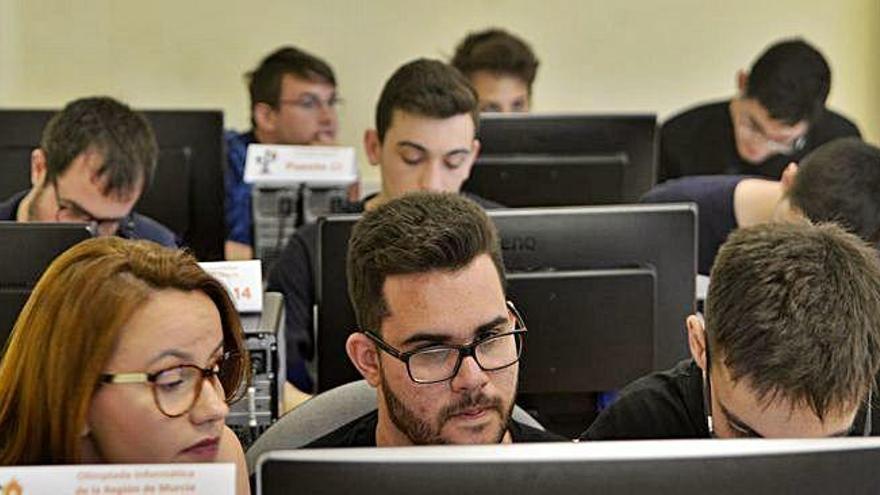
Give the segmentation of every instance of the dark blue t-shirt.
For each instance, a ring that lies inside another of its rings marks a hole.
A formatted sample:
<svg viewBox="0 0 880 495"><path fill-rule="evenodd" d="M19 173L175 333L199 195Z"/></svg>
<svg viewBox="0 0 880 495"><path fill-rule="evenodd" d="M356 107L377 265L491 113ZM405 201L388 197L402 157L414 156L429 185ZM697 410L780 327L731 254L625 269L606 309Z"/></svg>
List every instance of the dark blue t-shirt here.
<svg viewBox="0 0 880 495"><path fill-rule="evenodd" d="M244 173L247 149L250 144L256 143L254 132L240 133L232 131L226 131L224 135L227 155L227 166L225 174L225 215L229 240L253 246L252 189L250 184L244 183Z"/></svg>
<svg viewBox="0 0 880 495"><path fill-rule="evenodd" d="M137 239L150 240L166 247L177 248L180 244L179 240L173 232L158 222L146 216L136 213L132 213L130 228L120 231L118 235L123 238L130 239ZM0 221L16 221L17 211L20 204L29 191L23 191L14 195L10 198L0 204Z"/></svg>
<svg viewBox="0 0 880 495"><path fill-rule="evenodd" d="M642 203L652 203L694 202L698 208L698 274L708 275L718 250L732 230L738 227L734 211L734 192L738 183L749 176L736 176L714 175L712 176L692 176L668 181L653 188L640 199Z"/></svg>

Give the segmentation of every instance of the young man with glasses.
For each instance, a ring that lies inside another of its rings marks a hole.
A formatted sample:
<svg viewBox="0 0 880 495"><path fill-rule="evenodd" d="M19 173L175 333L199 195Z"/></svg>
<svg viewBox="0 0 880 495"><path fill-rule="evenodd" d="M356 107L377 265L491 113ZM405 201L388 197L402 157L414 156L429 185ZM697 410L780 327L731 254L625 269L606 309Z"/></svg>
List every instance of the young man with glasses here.
<svg viewBox="0 0 880 495"><path fill-rule="evenodd" d="M811 150L826 142L840 137L859 136L858 127L842 116L825 108L831 82L830 68L821 53L801 39L790 39L773 44L758 59L747 74L741 70L737 75L738 95L729 100L698 106L667 120L661 128L658 182L683 176L726 174L747 174L779 179L788 163L799 160Z"/></svg>
<svg viewBox="0 0 880 495"><path fill-rule="evenodd" d="M799 438L879 434L872 426L871 392L880 364L880 265L875 251L858 238L833 224L768 224L736 230L718 253L706 302L706 318L693 314L686 322L691 357L670 370L649 375L624 388L618 401L601 413L582 438L591 440L738 437Z"/></svg>
<svg viewBox="0 0 880 495"><path fill-rule="evenodd" d="M335 145L338 130L337 107L340 101L337 95L335 75L331 67L323 60L298 48L287 46L275 51L262 60L258 67L247 75L251 107L251 130L244 133L228 131L225 136L227 149L226 200L226 216L229 234L226 246L226 259L250 259L253 255L253 225L250 185L243 182L247 146L254 143L289 145Z"/></svg>
<svg viewBox="0 0 880 495"><path fill-rule="evenodd" d="M0 221L39 222L80 222L91 223L97 235L117 235L125 238L150 240L166 246L177 247L177 238L170 230L148 217L131 211L151 180L156 166L158 150L153 131L146 120L127 106L108 97L91 97L73 101L51 119L44 130L40 146L31 153L31 189L16 194L0 205Z"/></svg>
<svg viewBox="0 0 880 495"><path fill-rule="evenodd" d="M518 361L528 334L523 318L505 295L505 278L497 232L481 207L456 193L421 193L408 194L369 211L355 227L350 241L347 271L350 295L360 328L349 337L345 348L351 360L370 385L378 390L378 409L307 445L313 447L388 446L443 444L478 444L564 440L560 437L523 425L511 419L518 378Z"/></svg>

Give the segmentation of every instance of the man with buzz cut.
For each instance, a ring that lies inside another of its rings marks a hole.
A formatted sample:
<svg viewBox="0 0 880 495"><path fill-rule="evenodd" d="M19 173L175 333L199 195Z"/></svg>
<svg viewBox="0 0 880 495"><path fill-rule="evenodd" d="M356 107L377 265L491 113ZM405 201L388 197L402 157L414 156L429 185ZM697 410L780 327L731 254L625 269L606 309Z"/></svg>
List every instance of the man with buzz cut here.
<svg viewBox="0 0 880 495"><path fill-rule="evenodd" d="M623 389L618 400L602 412L581 438L590 440L753 437L794 438L877 435L879 426L872 419L871 393L880 363L880 264L875 249L833 223L814 225L805 222L768 224L736 230L720 250L712 271L704 319L694 314L686 322L691 357L671 369L641 378Z"/></svg>
<svg viewBox="0 0 880 495"><path fill-rule="evenodd" d="M658 172L658 183L678 177L695 175L740 174L762 176L778 180L786 166L824 143L837 138L859 136L858 128L846 118L826 108L825 103L831 87L831 73L827 62L820 52L802 39L788 39L775 43L762 53L748 73L741 71L737 74L738 94L731 99L697 106L667 120L661 127Z"/></svg>
<svg viewBox="0 0 880 495"><path fill-rule="evenodd" d="M376 108L375 127L365 132L364 147L370 163L380 168L381 188L379 192L358 202L345 205L339 212L358 213L371 210L408 192L419 191L459 192L463 182L467 179L480 148L476 135L479 123L479 112L476 94L464 76L448 65L436 60L418 59L403 65L389 79L383 88ZM288 377L300 390L312 391L312 381L305 364L314 357L314 339L312 329L312 314L315 297L314 266L317 248L317 224L307 224L293 234L268 277L268 289L281 292L285 298ZM472 196L483 207L498 207L494 203Z"/></svg>
<svg viewBox="0 0 880 495"><path fill-rule="evenodd" d="M349 245L347 267L349 293L359 327L346 341L346 350L351 361L377 393L377 409L308 444L307 447L353 447L565 441L562 437L520 423L511 419L518 379L519 361L528 332L523 317L506 295L504 270L498 233L482 207L458 194L422 192L402 196L368 211L353 229Z"/></svg>
<svg viewBox="0 0 880 495"><path fill-rule="evenodd" d="M82 222L91 224L96 235L112 235L132 239L145 239L170 247L177 247L178 239L169 229L149 217L133 212L133 208L151 182L157 164L158 148L152 128L144 117L124 104L110 97L87 97L72 101L50 119L43 132L40 144L31 154L31 189L20 192L0 203L0 221L35 222Z"/></svg>

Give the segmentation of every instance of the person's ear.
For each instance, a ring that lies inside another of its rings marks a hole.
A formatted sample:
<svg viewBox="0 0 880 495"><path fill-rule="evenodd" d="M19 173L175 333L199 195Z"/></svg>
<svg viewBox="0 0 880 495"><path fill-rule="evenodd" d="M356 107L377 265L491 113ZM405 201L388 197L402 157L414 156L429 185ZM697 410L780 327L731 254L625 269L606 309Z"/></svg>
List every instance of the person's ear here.
<svg viewBox="0 0 880 495"><path fill-rule="evenodd" d="M472 150L468 158L466 163L462 165L465 181L469 177L475 162L479 154L481 148L481 144L479 140L474 139L472 146Z"/></svg>
<svg viewBox="0 0 880 495"><path fill-rule="evenodd" d="M346 351L351 361L368 383L373 387L377 387L381 381L380 376L380 369L378 351L375 344L366 335L361 332L354 332L348 338L346 342Z"/></svg>
<svg viewBox="0 0 880 495"><path fill-rule="evenodd" d="M381 161L381 152L382 144L379 138L377 129L367 129L364 134L364 146L365 152L371 165L378 166Z"/></svg>
<svg viewBox="0 0 880 495"><path fill-rule="evenodd" d="M798 166L795 162L791 162L784 170L781 177L781 182L784 193L789 191L793 185L797 174L799 170Z"/></svg>
<svg viewBox="0 0 880 495"><path fill-rule="evenodd" d="M256 128L264 132L275 132L276 127L277 113L271 105L263 102L254 104L252 112Z"/></svg>
<svg viewBox="0 0 880 495"><path fill-rule="evenodd" d="M686 320L687 331L688 335L688 343L691 355L699 367L705 372L707 368L706 335L704 324L702 318L697 315L690 315Z"/></svg>
<svg viewBox="0 0 880 495"><path fill-rule="evenodd" d="M746 94L748 85L748 79L749 73L746 71L741 69L736 72L736 81L737 89L740 95L743 96Z"/></svg>
<svg viewBox="0 0 880 495"><path fill-rule="evenodd" d="M30 172L31 178L31 183L34 188L40 187L45 181L47 173L46 155L41 149L37 148L31 152L31 168Z"/></svg>

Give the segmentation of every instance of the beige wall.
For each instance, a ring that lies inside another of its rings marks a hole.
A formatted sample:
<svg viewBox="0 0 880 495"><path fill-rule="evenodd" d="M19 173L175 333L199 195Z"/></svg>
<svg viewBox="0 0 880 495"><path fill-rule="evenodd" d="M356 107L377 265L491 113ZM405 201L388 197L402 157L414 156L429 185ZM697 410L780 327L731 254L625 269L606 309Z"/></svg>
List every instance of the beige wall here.
<svg viewBox="0 0 880 495"><path fill-rule="evenodd" d="M248 123L248 104L241 76L269 51L286 42L302 46L327 59L336 69L343 98L341 142L359 147L362 133L372 122L375 101L384 79L401 63L418 56L447 57L465 32L491 25L505 26L531 41L542 62L536 86L535 104L537 111L655 111L662 117L697 101L728 96L733 92L735 71L748 65L769 42L782 36L803 35L821 48L831 62L835 78L829 104L852 117L871 141L880 143L880 0L740 0L732 3L695 0L451 0L444 2L417 0L338 0L306 1L154 0L85 0L74 2L35 0L0 0L0 107L57 107L75 97L100 93L113 95L142 108L192 107L224 109L228 126L243 129Z"/></svg>

